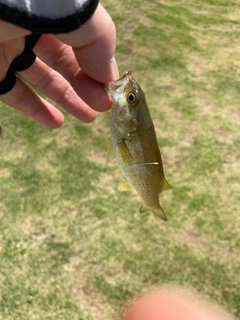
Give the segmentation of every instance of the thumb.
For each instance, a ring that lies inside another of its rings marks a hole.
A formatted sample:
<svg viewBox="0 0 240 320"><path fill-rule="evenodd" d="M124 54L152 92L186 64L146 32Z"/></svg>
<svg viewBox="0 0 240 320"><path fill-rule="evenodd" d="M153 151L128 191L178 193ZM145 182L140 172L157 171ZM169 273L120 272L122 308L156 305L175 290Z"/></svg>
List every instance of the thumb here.
<svg viewBox="0 0 240 320"><path fill-rule="evenodd" d="M116 31L115 26L110 16L100 3L92 17L80 28L71 33L58 35L56 37L61 41L73 47L76 58L83 72L95 80L102 83L107 83L114 80L119 76L116 62L114 58L114 54L116 45Z"/></svg>

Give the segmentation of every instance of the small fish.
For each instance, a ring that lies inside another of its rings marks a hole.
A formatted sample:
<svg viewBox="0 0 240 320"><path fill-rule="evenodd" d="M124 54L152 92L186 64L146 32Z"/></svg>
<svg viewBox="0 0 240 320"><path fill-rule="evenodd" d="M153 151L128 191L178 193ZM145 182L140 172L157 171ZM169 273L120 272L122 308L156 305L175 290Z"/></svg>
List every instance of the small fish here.
<svg viewBox="0 0 240 320"><path fill-rule="evenodd" d="M123 175L124 179L118 188L122 191L136 190L143 202L139 212L151 211L166 222L167 219L159 202L159 193L171 188L164 176L161 156L154 127L146 101L144 93L136 80L132 77L130 72L126 72L121 78L103 86L113 103L112 107L111 124L111 143L107 153L107 163L116 158Z"/></svg>

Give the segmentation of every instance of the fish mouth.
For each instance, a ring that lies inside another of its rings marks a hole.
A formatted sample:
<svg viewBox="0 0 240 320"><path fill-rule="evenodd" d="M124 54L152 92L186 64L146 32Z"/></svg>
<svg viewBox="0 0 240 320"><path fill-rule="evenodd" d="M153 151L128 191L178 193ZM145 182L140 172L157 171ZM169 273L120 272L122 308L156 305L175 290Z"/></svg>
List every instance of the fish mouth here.
<svg viewBox="0 0 240 320"><path fill-rule="evenodd" d="M131 73L132 75L131 71L127 71L123 74L124 75L115 81L114 82L122 81L123 79L127 77L131 77Z"/></svg>
<svg viewBox="0 0 240 320"><path fill-rule="evenodd" d="M111 100L114 101L114 96L123 93L124 89L126 85L129 81L131 77L131 73L130 71L126 71L123 76L116 80L107 84L108 85L103 85L105 91L108 95Z"/></svg>

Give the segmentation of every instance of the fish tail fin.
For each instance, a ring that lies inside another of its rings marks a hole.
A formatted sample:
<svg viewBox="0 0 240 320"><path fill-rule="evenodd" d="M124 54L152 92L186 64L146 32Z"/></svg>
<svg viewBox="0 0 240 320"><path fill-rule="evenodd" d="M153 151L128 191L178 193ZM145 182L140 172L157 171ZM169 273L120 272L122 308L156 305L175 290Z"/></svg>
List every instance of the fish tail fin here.
<svg viewBox="0 0 240 320"><path fill-rule="evenodd" d="M165 221L167 221L166 215L165 214L161 206L159 206L159 207L152 210L151 211L160 218Z"/></svg>
<svg viewBox="0 0 240 320"><path fill-rule="evenodd" d="M140 208L139 212L142 213L147 211L151 211L152 212L160 218L165 221L167 221L166 215L165 214L161 206L159 204L159 207L155 208L154 209L145 207L142 205Z"/></svg>

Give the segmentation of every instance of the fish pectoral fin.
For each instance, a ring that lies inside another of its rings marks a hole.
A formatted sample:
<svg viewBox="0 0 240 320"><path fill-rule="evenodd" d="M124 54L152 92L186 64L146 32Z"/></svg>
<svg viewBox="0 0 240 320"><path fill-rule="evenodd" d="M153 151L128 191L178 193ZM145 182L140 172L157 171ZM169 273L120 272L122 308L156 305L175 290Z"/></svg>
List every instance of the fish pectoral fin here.
<svg viewBox="0 0 240 320"><path fill-rule="evenodd" d="M132 189L126 179L124 179L121 184L120 184L118 189L121 191L132 191Z"/></svg>
<svg viewBox="0 0 240 320"><path fill-rule="evenodd" d="M122 139L121 143L119 143L117 148L122 160L126 163L130 163L133 162L133 156L132 156L130 151L124 139L123 141Z"/></svg>
<svg viewBox="0 0 240 320"><path fill-rule="evenodd" d="M113 142L111 142L107 151L106 158L106 162L107 164L115 158L114 149L112 143Z"/></svg>
<svg viewBox="0 0 240 320"><path fill-rule="evenodd" d="M167 219L163 210L161 206L159 204L159 207L152 209L153 208L148 208L142 205L140 208L139 212L142 213L147 211L151 211L152 212L160 218L165 221L167 221Z"/></svg>

